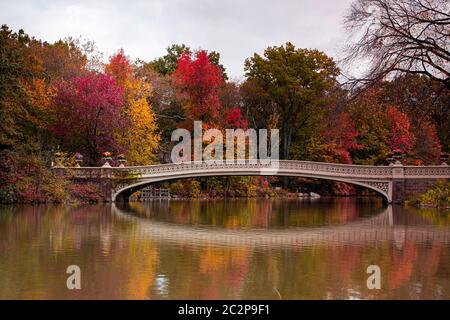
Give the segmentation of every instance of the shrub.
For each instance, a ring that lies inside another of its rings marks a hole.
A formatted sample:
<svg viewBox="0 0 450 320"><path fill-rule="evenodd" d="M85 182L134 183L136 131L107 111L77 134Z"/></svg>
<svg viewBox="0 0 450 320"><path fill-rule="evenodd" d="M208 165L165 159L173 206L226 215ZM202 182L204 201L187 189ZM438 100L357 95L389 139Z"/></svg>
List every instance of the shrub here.
<svg viewBox="0 0 450 320"><path fill-rule="evenodd" d="M73 200L84 202L94 203L99 202L104 202L105 200L103 194L97 185L92 183L88 183L86 184L74 184L70 186L70 192Z"/></svg>
<svg viewBox="0 0 450 320"><path fill-rule="evenodd" d="M251 183L250 182L247 186L247 197L256 197L257 195L257 186L255 184Z"/></svg>
<svg viewBox="0 0 450 320"><path fill-rule="evenodd" d="M189 191L189 195L194 198L199 197L201 193L201 186L199 181L195 179L192 179L189 183L188 187Z"/></svg>
<svg viewBox="0 0 450 320"><path fill-rule="evenodd" d="M0 203L13 203L17 202L17 195L14 189L14 186L9 185L5 185L0 187Z"/></svg>
<svg viewBox="0 0 450 320"><path fill-rule="evenodd" d="M56 175L52 173L46 177L43 189L46 195L46 199L51 202L58 203L63 203L67 201L69 197L68 191L71 183L62 176Z"/></svg>
<svg viewBox="0 0 450 320"><path fill-rule="evenodd" d="M172 194L183 195L185 190L185 188L182 182L180 181L176 181L178 182L171 183L170 186L170 190Z"/></svg>
<svg viewBox="0 0 450 320"><path fill-rule="evenodd" d="M47 166L43 158L33 155L21 155L13 154L8 156L4 156L0 161L0 169L3 169L0 173L0 203L37 203L56 202L60 203L66 201L68 197L67 188L69 183L65 178L54 174Z"/></svg>
<svg viewBox="0 0 450 320"><path fill-rule="evenodd" d="M444 180L437 180L434 185L430 188L424 193L420 195L413 195L408 201L408 203L415 205L427 206L440 207L450 207L450 184Z"/></svg>

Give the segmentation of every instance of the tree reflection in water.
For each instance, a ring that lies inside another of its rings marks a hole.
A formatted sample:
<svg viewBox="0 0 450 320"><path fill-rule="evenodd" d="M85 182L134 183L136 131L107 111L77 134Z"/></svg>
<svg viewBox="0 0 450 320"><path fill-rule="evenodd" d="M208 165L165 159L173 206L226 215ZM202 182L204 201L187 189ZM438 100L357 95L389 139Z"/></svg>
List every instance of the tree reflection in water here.
<svg viewBox="0 0 450 320"><path fill-rule="evenodd" d="M144 204L132 203L127 207L118 208L108 205L86 206L76 208L57 206L0 207L0 298L39 299L101 298L108 299L207 299L222 298L275 299L378 298L399 299L427 298L450 299L450 222L448 213L442 212L394 207L388 212L381 202L369 200L341 199L325 202L309 202L293 200L259 200L175 201L154 201ZM78 264L82 271L82 291L66 289L66 267L72 264ZM382 290L368 290L366 286L366 267L371 264L379 264L382 274ZM350 232L365 233L366 237L348 236ZM329 236L338 229L341 236Z"/></svg>

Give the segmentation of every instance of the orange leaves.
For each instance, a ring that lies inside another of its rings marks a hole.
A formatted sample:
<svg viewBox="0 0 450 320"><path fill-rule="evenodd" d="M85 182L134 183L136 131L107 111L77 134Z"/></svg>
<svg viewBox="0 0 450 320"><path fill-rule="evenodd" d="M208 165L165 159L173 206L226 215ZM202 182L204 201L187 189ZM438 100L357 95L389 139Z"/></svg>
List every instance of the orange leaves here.
<svg viewBox="0 0 450 320"><path fill-rule="evenodd" d="M146 165L151 163L154 157L155 152L159 142L159 135L157 131L156 117L147 99L151 94L151 86L147 83L133 74L131 66L122 49L115 56L111 57L110 62L105 68L105 72L113 76L116 80L118 85L124 90L125 98L125 104L122 113L122 117L128 121L129 125L128 127L120 129L116 132L116 138L119 144L128 148L127 159L129 165Z"/></svg>
<svg viewBox="0 0 450 320"><path fill-rule="evenodd" d="M105 73L106 73L114 77L119 85L123 86L126 81L132 76L132 69L124 53L124 49L120 49L116 55L112 56L110 60L108 65L106 65L105 69Z"/></svg>
<svg viewBox="0 0 450 320"><path fill-rule="evenodd" d="M29 120L32 124L40 129L46 129L51 118L53 114L51 106L53 99L56 94L56 88L50 85L47 85L45 80L36 78L25 84L24 85L25 90L30 100L33 111L32 114L29 114Z"/></svg>

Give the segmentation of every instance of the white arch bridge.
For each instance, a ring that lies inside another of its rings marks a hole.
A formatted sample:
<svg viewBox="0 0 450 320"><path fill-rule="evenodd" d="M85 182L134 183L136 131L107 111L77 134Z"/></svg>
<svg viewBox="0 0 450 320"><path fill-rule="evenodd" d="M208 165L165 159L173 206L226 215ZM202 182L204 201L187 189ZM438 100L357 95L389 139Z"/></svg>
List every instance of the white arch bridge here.
<svg viewBox="0 0 450 320"><path fill-rule="evenodd" d="M348 183L365 187L373 190L380 194L389 202L401 202L414 193L423 192L438 179L450 180L450 166L446 165L436 166L404 166L400 164L388 166L375 166L340 164L318 162L287 160L281 160L269 163L264 163L260 161L236 160L232 162L211 163L203 162L191 162L179 164L163 164L144 166L116 167L54 167L53 170L58 174L65 175L79 183L98 183L105 194L105 199L112 202L119 201L126 201L132 193L147 186L152 183L178 179L215 176L256 176L265 175L315 178Z"/></svg>

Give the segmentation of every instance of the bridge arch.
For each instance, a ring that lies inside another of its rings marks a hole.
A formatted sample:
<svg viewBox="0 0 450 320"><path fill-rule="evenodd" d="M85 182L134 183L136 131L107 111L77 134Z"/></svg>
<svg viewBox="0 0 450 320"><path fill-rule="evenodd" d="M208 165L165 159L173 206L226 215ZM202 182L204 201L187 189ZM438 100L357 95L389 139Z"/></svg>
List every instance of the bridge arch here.
<svg viewBox="0 0 450 320"><path fill-rule="evenodd" d="M347 183L362 186L375 191L383 196L389 202L402 203L407 197L417 193L424 192L438 179L450 180L450 166L445 164L429 166L405 166L400 163L388 166L359 165L290 160L279 160L268 163L259 160L252 159L248 160L236 160L229 163L228 161L216 163L198 162L160 164L145 166L115 167L53 167L52 170L59 175L65 175L73 181L83 183L96 183L104 194L105 201L112 202L126 199L131 193L138 190L146 185L156 182L188 178L215 176L285 176L314 178Z"/></svg>
<svg viewBox="0 0 450 320"><path fill-rule="evenodd" d="M323 175L319 175L300 173L292 173L288 174L284 173L264 174L255 174L255 172L244 173L238 172L199 172L194 174L190 173L173 175L161 177L152 177L131 183L128 185L123 185L113 191L112 198L112 202L126 202L131 195L132 194L154 183L161 182L183 179L208 177L217 176L284 176L293 177L312 178L331 181L342 182L354 185L361 186L374 191L383 197L386 201L390 203L392 199L391 188L391 182L374 182L376 183L348 179L336 177L324 177ZM380 188L379 183L387 184L390 187Z"/></svg>

